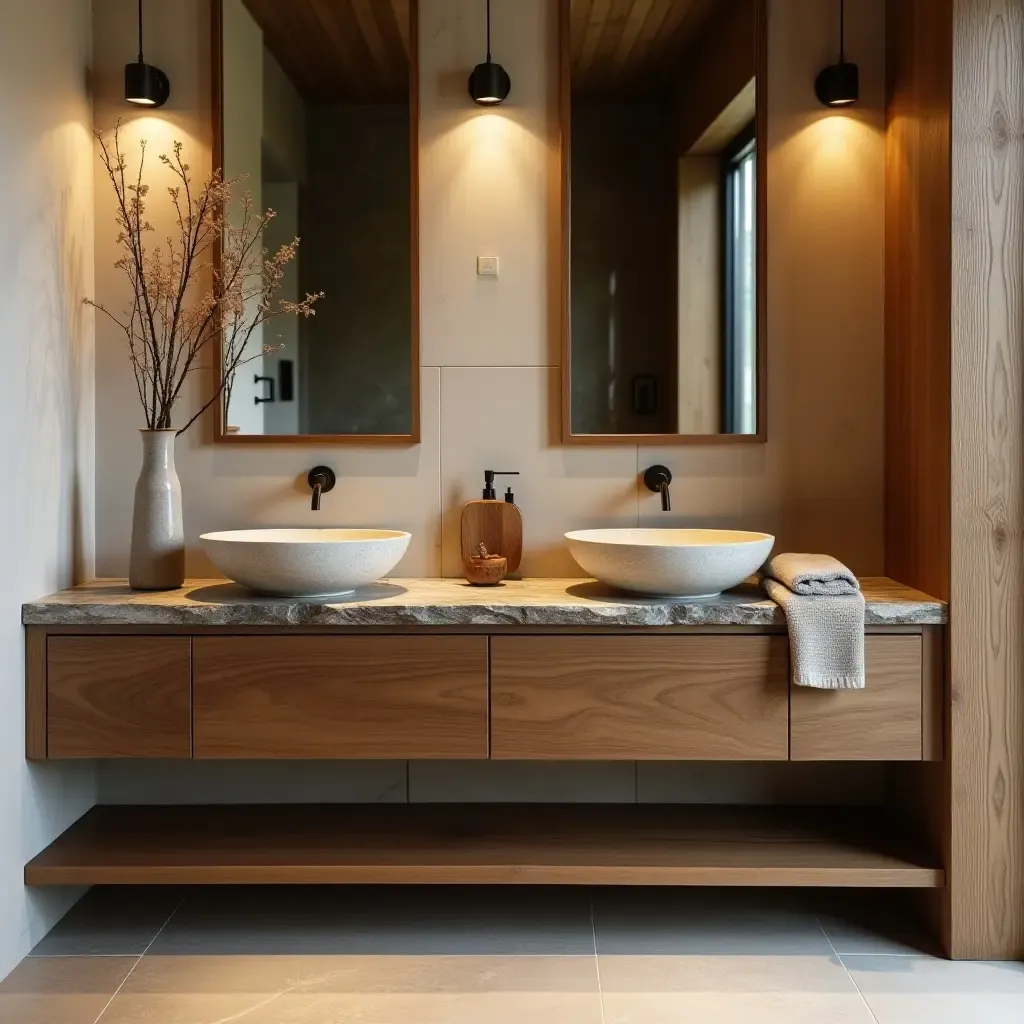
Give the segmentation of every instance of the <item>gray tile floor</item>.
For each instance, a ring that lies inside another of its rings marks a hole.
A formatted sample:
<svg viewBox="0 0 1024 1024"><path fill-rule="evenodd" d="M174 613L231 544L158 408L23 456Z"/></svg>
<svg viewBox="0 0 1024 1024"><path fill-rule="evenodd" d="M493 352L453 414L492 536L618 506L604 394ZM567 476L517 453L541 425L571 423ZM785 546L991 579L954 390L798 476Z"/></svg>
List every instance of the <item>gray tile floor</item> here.
<svg viewBox="0 0 1024 1024"><path fill-rule="evenodd" d="M1024 964L951 963L934 957L895 893L812 894L794 891L526 888L315 888L93 889L0 986L0 1022L15 1024L494 1024L873 1024L1024 1024Z"/></svg>

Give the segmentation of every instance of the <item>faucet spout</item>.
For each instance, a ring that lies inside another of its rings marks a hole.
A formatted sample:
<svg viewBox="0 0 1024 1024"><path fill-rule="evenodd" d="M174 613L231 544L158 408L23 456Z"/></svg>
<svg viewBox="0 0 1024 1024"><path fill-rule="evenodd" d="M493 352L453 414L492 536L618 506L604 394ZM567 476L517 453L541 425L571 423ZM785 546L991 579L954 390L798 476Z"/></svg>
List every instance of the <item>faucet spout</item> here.
<svg viewBox="0 0 1024 1024"><path fill-rule="evenodd" d="M335 473L327 466L318 466L311 470L307 477L307 482L312 489L311 511L319 511L321 507L321 499L323 494L332 490L336 482Z"/></svg>
<svg viewBox="0 0 1024 1024"><path fill-rule="evenodd" d="M672 473L666 466L656 465L649 468L644 474L643 480L649 490L660 494L662 511L667 512L671 511L670 485L672 481Z"/></svg>

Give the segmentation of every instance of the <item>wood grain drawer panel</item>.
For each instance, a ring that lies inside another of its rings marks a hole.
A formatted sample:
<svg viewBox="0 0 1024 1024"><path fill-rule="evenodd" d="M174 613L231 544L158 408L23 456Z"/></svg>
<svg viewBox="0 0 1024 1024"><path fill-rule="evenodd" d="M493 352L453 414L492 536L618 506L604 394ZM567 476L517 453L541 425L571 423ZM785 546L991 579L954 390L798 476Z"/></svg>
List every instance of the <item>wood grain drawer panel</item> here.
<svg viewBox="0 0 1024 1024"><path fill-rule="evenodd" d="M487 638L482 636L428 637L402 636L343 637L321 636L197 637L194 642L194 746L196 758L486 758L488 754L487 693Z"/></svg>
<svg viewBox="0 0 1024 1024"><path fill-rule="evenodd" d="M918 635L866 636L866 689L833 691L793 686L791 696L791 756L793 760L922 760L922 637Z"/></svg>
<svg viewBox="0 0 1024 1024"><path fill-rule="evenodd" d="M787 640L780 636L540 636L491 638L491 755L498 759L596 759L786 760L788 753Z"/></svg>
<svg viewBox="0 0 1024 1024"><path fill-rule="evenodd" d="M187 758L191 757L190 637L98 636L62 636L47 638L47 749L49 758Z"/></svg>

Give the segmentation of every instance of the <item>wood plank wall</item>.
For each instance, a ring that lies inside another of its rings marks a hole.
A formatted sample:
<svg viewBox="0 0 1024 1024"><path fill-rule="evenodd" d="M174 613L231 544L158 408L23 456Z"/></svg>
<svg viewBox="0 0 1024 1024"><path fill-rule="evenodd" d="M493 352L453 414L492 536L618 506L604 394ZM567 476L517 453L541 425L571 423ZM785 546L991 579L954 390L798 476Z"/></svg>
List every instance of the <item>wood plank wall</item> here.
<svg viewBox="0 0 1024 1024"><path fill-rule="evenodd" d="M949 598L950 577L950 112L952 0L890 0L887 9L886 247L885 329L886 333L886 445L885 574L944 600Z"/></svg>
<svg viewBox="0 0 1024 1024"><path fill-rule="evenodd" d="M1024 957L1024 0L954 0L952 122L952 349L951 688L952 849L950 866L952 951L957 958Z"/></svg>
<svg viewBox="0 0 1024 1024"><path fill-rule="evenodd" d="M965 958L1024 958L1024 0L889 0L887 17L886 398L886 573L951 602L945 762L892 773L890 798L915 817L941 847L949 881L936 915L950 956Z"/></svg>
<svg viewBox="0 0 1024 1024"><path fill-rule="evenodd" d="M950 589L950 284L952 0L887 0L886 120L885 405L885 570L888 575L948 601ZM944 736L942 761L919 764L892 764L886 767L887 801L910 822L945 866L951 860L950 745ZM943 949L952 952L950 889L924 895L922 904ZM935 654L945 661L942 647Z"/></svg>

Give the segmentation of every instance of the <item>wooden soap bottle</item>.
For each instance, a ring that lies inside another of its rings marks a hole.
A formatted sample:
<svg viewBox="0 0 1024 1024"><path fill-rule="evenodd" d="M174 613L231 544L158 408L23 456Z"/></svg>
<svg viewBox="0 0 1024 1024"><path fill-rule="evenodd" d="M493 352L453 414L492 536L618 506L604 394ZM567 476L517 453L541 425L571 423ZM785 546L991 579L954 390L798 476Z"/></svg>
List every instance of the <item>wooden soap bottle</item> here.
<svg viewBox="0 0 1024 1024"><path fill-rule="evenodd" d="M514 495L510 486L503 500L498 500L494 486L494 478L499 475L519 475L517 471L502 471L484 470L485 482L481 500L469 501L464 507L461 520L461 553L464 566L468 566L471 559L483 544L488 553L506 558L506 572L512 575L518 569L522 555L522 516L514 501Z"/></svg>

